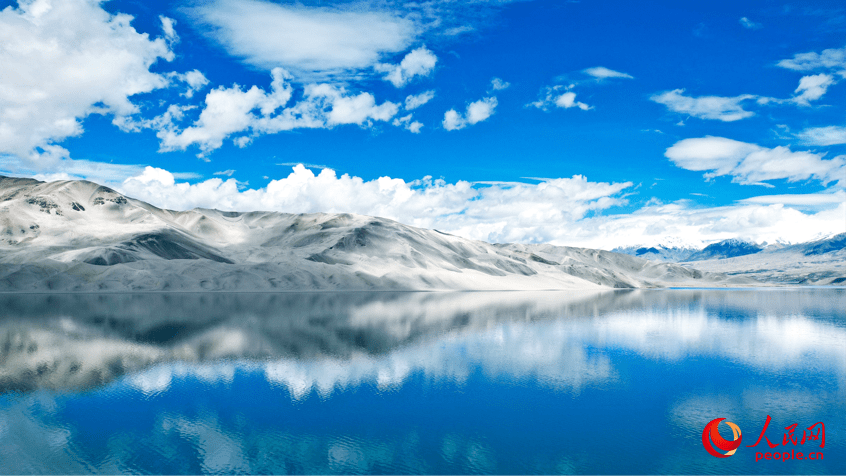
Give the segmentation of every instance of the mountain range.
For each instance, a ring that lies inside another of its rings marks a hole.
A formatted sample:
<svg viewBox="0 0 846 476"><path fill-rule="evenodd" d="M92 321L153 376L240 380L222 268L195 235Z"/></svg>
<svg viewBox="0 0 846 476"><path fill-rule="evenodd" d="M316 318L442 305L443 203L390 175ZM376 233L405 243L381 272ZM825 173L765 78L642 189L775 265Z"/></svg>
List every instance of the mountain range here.
<svg viewBox="0 0 846 476"><path fill-rule="evenodd" d="M677 247L653 246L616 247L615 252L643 258L658 262L675 263L705 271L724 273L728 275L750 277L763 282L783 284L826 284L841 285L846 284L846 232L804 243L789 244L785 243L757 243L736 239L730 239L710 244L702 249Z"/></svg>
<svg viewBox="0 0 846 476"><path fill-rule="evenodd" d="M290 214L275 212L234 212L204 209L181 211L164 210L88 181L41 182L31 179L0 177L0 291L30 292L195 291L378 290L522 290L622 288L680 286L738 286L759 284L751 278L706 272L673 263L661 263L610 251L545 245L495 244L471 240L434 230L415 228L387 219L349 214Z"/></svg>

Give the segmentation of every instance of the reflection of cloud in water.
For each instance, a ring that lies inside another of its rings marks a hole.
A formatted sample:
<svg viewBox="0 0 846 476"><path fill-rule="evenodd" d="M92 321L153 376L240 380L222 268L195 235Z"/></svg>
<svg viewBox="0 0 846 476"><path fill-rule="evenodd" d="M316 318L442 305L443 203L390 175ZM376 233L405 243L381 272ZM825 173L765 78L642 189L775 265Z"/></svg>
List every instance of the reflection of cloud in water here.
<svg viewBox="0 0 846 476"><path fill-rule="evenodd" d="M489 473L496 472L499 464L495 449L478 436L452 432L430 434L426 441L413 429L398 428L398 433L368 436L354 433L332 433L291 430L223 416L210 409L188 414L165 410L157 416L152 431L125 427L109 435L105 448L90 448L86 451L78 451L79 430L59 420L58 413L46 409L58 407L54 399L44 394L29 394L0 409L0 474L88 474L92 473L115 474L150 472L150 463L165 464L177 473L192 473L197 466L205 474L231 474L236 473L265 474L288 472L292 474L419 473L447 472L456 474ZM528 455L519 462L526 472L551 473L573 473L576 467L563 455L552 455L552 460L536 460ZM441 458L441 462L425 458L431 444Z"/></svg>
<svg viewBox="0 0 846 476"><path fill-rule="evenodd" d="M128 383L133 387L141 391L146 395L152 395L166 391L171 385L173 379L189 376L210 384L225 383L232 383L236 370L236 365L232 363L198 364L181 363L159 366L133 375L128 378Z"/></svg>
<svg viewBox="0 0 846 476"><path fill-rule="evenodd" d="M842 375L846 370L846 329L820 320L813 320L801 315L783 316L768 314L742 319L727 319L700 309L671 310L649 312L635 311L610 315L587 326L577 326L583 340L603 346L630 349L648 357L674 361L694 356L704 356L730 359L765 370L806 367L810 360L827 366Z"/></svg>
<svg viewBox="0 0 846 476"><path fill-rule="evenodd" d="M300 399L315 390L323 397L330 395L335 388L355 387L365 383L374 383L381 389L399 386L410 375L418 372L430 379L462 383L477 367L490 379L513 381L531 378L545 386L577 392L586 385L606 381L612 377L610 360L604 355L590 355L576 342L566 334L569 326L560 326L555 323L543 322L534 324L518 323L505 325L483 332L464 333L417 345L401 348L384 356L357 356L350 359L285 360L266 364L264 368L268 381L284 385L295 399Z"/></svg>
<svg viewBox="0 0 846 476"><path fill-rule="evenodd" d="M336 389L344 389L372 383L383 389L400 385L413 373L420 373L428 378L461 383L477 368L490 378L508 381L531 379L545 386L578 393L585 386L605 382L614 377L613 357L606 352L589 352L588 349L610 349L630 351L651 359L678 361L692 357L725 358L767 372L778 372L803 368L826 369L837 374L843 383L846 366L846 330L825 323L797 316L782 318L767 316L749 320L731 321L699 311L629 312L596 319L569 319L532 323L523 322L503 324L489 330L454 334L440 339L400 348L386 355L356 355L348 359L324 358L306 360L288 359L266 363L262 366L268 381L286 386L293 398L300 399L314 391L326 398Z"/></svg>
<svg viewBox="0 0 846 476"><path fill-rule="evenodd" d="M206 415L204 419L191 419L183 417L166 417L161 424L162 431L166 434L173 432L177 433L181 439L190 442L197 455L204 474L223 474L250 473L249 459L245 456L240 437L222 429L214 415Z"/></svg>
<svg viewBox="0 0 846 476"><path fill-rule="evenodd" d="M238 385L239 372L251 372L287 389L303 408L317 402L305 402L312 392L329 398L337 390L369 385L388 390L407 383L412 375L461 385L476 372L497 383L537 385L572 393L613 381L625 370L622 380L638 378L637 368L614 367L621 353L672 363L698 358L722 359L758 372L778 375L805 369L825 378L831 372L841 380L827 392L813 393L801 388L777 388L740 382L733 388L702 395L680 395L664 410L673 431L700 455L702 446L696 440L704 423L715 417L761 422L768 412L802 423L819 412L842 407L846 369L846 332L842 318L843 293L806 290L794 302L769 291L669 291L610 293L585 297L522 293L426 295L282 296L203 300L186 297L152 298L151 308L143 311L133 299L118 296L99 299L60 298L49 306L34 298L31 308L22 299L4 297L8 312L0 318L0 352L0 380L60 388L103 382L129 371L131 375L102 392L135 400L140 394L152 408L169 398L157 399L187 377L213 385ZM124 427L108 438L105 451L81 451L79 429L60 420L62 404L41 390L0 399L0 473L123 473L143 470L141 452L177 462L181 472L202 471L206 472L295 473L396 473L415 472L491 473L506 463L496 444L474 432L445 428L421 436L398 422L395 434L368 434L345 426L335 433L245 420L207 408L182 413L166 405L156 414L153 432ZM525 472L575 472L584 464L577 450L564 449L525 463ZM665 472L702 471L686 453L666 454ZM114 304L127 304L127 314L108 314ZM433 451L446 466L431 467ZM40 365L47 365L44 378L37 373ZM69 370L75 361L82 363L74 373Z"/></svg>
<svg viewBox="0 0 846 476"><path fill-rule="evenodd" d="M0 296L0 360L0 390L64 389L97 386L126 373L144 372L136 386L150 392L166 388L173 372L194 372L172 363L179 362L202 369L221 360L264 366L269 379L285 384L296 397L314 390L327 396L333 388L355 386L367 381L382 386L398 385L414 372L461 382L474 368L509 379L534 378L548 386L576 391L613 375L607 350L626 349L649 358L676 361L692 356L724 358L768 371L808 366L832 370L846 383L846 331L839 317L846 304L842 290L798 290L670 290L587 293L392 293L118 295Z"/></svg>

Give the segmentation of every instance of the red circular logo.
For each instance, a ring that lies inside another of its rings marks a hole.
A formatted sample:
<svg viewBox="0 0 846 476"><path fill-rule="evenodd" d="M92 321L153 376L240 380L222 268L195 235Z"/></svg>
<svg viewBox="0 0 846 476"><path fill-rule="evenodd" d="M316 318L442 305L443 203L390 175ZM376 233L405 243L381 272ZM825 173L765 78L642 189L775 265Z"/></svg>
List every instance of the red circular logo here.
<svg viewBox="0 0 846 476"><path fill-rule="evenodd" d="M734 454L740 445L742 440L742 436L740 428L734 423L728 421L724 422L732 429L733 435L733 440L729 441L723 438L719 433L718 429L719 423L726 418L718 418L709 422L705 427L702 436L702 442L705 449L712 455L719 458L725 458ZM717 449L718 449L727 453L720 453Z"/></svg>

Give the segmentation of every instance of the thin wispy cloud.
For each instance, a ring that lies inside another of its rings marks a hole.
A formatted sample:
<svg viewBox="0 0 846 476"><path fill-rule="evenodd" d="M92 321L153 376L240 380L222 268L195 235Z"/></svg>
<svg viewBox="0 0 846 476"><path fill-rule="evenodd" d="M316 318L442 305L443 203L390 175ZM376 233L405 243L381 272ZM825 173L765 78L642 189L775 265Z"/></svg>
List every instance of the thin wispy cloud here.
<svg viewBox="0 0 846 476"><path fill-rule="evenodd" d="M510 83L501 79L502 78L496 78L496 77L491 80L491 87L494 91L498 91L506 89L510 87Z"/></svg>
<svg viewBox="0 0 846 476"><path fill-rule="evenodd" d="M404 102L404 106L406 110L413 110L419 107L424 105L434 98L435 94L435 90L429 90L415 95L411 95L407 96Z"/></svg>
<svg viewBox="0 0 846 476"><path fill-rule="evenodd" d="M585 69L584 73L589 74L588 75L598 79L616 78L635 79L631 75L621 72L612 70L608 68L599 66Z"/></svg>
<svg viewBox="0 0 846 476"><path fill-rule="evenodd" d="M744 102L758 99L758 96L746 94L733 97L705 96L696 97L684 95L685 89L677 89L652 95L649 99L665 106L671 111L703 119L719 120L726 122L731 122L754 116L755 112L746 110L743 106Z"/></svg>
<svg viewBox="0 0 846 476"><path fill-rule="evenodd" d="M739 20L740 23L744 28L752 30L757 30L763 28L763 24L754 22L746 17L741 17Z"/></svg>
<svg viewBox="0 0 846 476"><path fill-rule="evenodd" d="M846 144L846 126L826 126L824 127L819 127L807 128L796 134L802 144L816 146L826 146Z"/></svg>
<svg viewBox="0 0 846 476"><path fill-rule="evenodd" d="M846 47L826 49L819 53L815 52L798 53L789 59L783 59L777 62L776 65L783 68L803 72L807 72L819 70L829 70L836 71L842 77L846 77Z"/></svg>

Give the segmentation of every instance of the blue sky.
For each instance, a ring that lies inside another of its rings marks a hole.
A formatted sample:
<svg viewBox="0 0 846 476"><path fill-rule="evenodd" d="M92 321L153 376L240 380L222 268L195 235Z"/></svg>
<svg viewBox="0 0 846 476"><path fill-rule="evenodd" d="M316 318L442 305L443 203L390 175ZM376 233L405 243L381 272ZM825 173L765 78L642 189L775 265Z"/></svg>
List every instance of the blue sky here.
<svg viewBox="0 0 846 476"><path fill-rule="evenodd" d="M766 241L800 241L846 230L846 122L846 9L831 2L596 2L588 1L450 2L217 0L208 2L38 0L0 3L0 172L43 179L84 178L106 184L156 205L179 209L197 206L294 212L345 211L382 216L490 241L548 242L610 248L618 244L665 243L700 244L732 237Z"/></svg>

